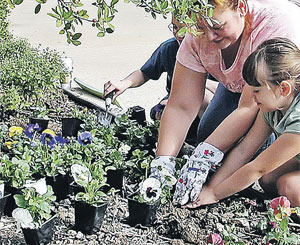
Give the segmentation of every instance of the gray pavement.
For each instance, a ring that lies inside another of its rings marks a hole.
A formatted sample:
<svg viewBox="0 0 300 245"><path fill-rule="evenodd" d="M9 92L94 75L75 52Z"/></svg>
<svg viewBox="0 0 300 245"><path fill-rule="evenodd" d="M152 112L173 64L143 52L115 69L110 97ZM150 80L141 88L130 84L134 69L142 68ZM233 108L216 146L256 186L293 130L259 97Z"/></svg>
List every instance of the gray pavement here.
<svg viewBox="0 0 300 245"><path fill-rule="evenodd" d="M77 47L67 44L65 37L58 34L59 30L55 25L55 20L46 14L50 9L54 1L48 1L48 3L42 6L41 12L35 16L34 9L36 2L32 0L28 0L13 10L10 17L10 28L13 34L16 36L28 39L35 46L41 45L43 48L48 47L64 53L68 57L73 58L74 76L98 88L102 89L104 83L108 80L121 79L133 71L140 68L160 43L172 36L167 27L171 19L164 20L160 15L155 21L148 12L147 14L143 9L135 7L132 3L128 4L119 1L117 8L119 12L112 23L115 25L115 32L103 38L98 38L96 30L88 23L77 29L82 31L83 35L81 39L82 44ZM142 87L126 90L119 98L120 102L127 108L135 105L139 105L145 108L148 114L150 108L166 94L165 90L166 76L164 75L157 81L150 81ZM91 17L96 9L91 7L90 12Z"/></svg>

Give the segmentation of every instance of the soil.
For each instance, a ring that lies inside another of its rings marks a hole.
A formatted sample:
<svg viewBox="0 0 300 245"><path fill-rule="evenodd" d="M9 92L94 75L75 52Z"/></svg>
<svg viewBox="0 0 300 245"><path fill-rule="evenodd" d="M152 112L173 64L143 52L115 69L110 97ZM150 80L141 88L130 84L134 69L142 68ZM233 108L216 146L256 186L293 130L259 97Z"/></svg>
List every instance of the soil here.
<svg viewBox="0 0 300 245"><path fill-rule="evenodd" d="M144 227L140 226L132 227L127 224L128 211L127 200L120 195L116 195L110 202L100 231L92 235L85 235L74 230L75 219L74 218L74 209L70 199L66 199L56 204L58 215L55 226L55 232L51 244L105 244L109 245L114 244L155 244L164 245L171 244L175 245L194 244L206 244L207 235L212 232L221 233L225 226L235 226L235 233L240 240L247 244L262 244L264 234L257 227L259 223L266 215L266 206L262 203L257 203L253 200L236 196L216 204L204 208L193 210L189 210L175 207L170 203L160 207L157 212L157 218L151 227ZM12 218L3 215L0 221L0 244L5 245L11 244L15 245L26 244L21 230L17 229L16 224ZM300 228L294 224L293 231L299 234Z"/></svg>
<svg viewBox="0 0 300 245"><path fill-rule="evenodd" d="M127 199L123 197L123 193L118 193L110 200L105 218L100 231L92 235L85 235L74 230L74 211L72 197L61 201L55 204L58 215L55 226L55 232L51 244L128 244L157 244L161 245L168 244L178 245L191 244L207 244L206 241L208 234L213 233L225 234L224 230L228 230L228 236L235 234L236 237L245 244L262 244L266 230L258 228L267 213L267 206L265 202L259 199L242 197L241 195L236 195L216 204L193 210L184 209L174 206L171 202L159 207L157 213L157 217L152 226L148 227L136 226L138 227L132 227L127 223L128 211ZM0 244L5 245L14 244L12 245L26 244L21 230L17 228L16 223L11 217L2 216L0 220ZM62 94L58 96L56 101L51 101L51 108L61 108L59 113L56 111L51 117L51 122L50 127L59 132L59 119L68 113L71 107L78 106ZM26 119L18 119L29 115L29 112L23 112L17 116L14 112L5 121L11 125L27 125ZM300 225L291 222L291 230L297 234L300 230Z"/></svg>

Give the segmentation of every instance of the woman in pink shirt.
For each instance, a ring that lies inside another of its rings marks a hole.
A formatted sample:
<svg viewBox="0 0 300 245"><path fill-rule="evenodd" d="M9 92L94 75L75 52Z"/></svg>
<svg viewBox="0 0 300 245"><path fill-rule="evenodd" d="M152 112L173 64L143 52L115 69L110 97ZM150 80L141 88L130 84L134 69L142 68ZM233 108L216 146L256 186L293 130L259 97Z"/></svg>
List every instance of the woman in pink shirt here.
<svg viewBox="0 0 300 245"><path fill-rule="evenodd" d="M275 37L286 37L300 47L300 33L296 25L300 15L300 7L287 0L209 0L208 2L215 6L213 17L218 22L211 26L199 15L197 27L203 34L197 37L187 34L177 54L177 61L173 78L171 94L161 121L157 158L152 162L151 177L162 181L162 169L167 170L170 174L174 174L175 164L174 158L178 153L190 125L202 104L205 88L207 72L216 78L220 83L211 104L201 119L198 134L199 142L204 141L197 146L195 151L181 171L174 196L174 202L183 205L197 199L204 183L208 172L211 166L221 161L224 153L228 151L250 128L256 117L258 108L252 97L252 91L242 78L242 68L245 60L263 41ZM234 160L243 164L251 158L253 154L246 151ZM237 170L233 168L224 173L224 178Z"/></svg>

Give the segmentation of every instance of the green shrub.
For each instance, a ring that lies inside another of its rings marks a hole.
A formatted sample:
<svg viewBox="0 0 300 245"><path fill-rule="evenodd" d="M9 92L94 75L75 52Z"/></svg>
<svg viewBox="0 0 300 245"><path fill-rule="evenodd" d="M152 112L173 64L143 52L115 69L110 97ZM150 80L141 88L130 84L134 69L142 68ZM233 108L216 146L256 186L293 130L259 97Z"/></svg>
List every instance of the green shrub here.
<svg viewBox="0 0 300 245"><path fill-rule="evenodd" d="M19 39L11 37L0 42L0 104L4 105L4 110L17 110L24 109L29 106L37 106L44 105L44 99L50 99L55 96L57 90L60 86L60 82L65 76L67 72L63 65L60 54L59 53L48 48L44 49L32 47L28 41L23 39Z"/></svg>
<svg viewBox="0 0 300 245"><path fill-rule="evenodd" d="M0 0L0 38L2 39L8 36L8 26L9 24L7 19L8 15L9 17L10 11L8 7L8 4L6 0Z"/></svg>

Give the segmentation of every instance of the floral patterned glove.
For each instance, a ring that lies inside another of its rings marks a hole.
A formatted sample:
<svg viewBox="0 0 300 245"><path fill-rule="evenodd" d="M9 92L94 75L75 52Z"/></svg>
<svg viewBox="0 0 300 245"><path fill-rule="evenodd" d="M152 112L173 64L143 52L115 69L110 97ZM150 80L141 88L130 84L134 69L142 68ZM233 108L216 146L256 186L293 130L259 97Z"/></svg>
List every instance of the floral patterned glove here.
<svg viewBox="0 0 300 245"><path fill-rule="evenodd" d="M145 200L149 202L153 202L157 200L160 196L162 192L162 189L166 186L168 186L172 187L177 181L174 175L176 162L175 161L176 158L172 156L157 156L151 163L151 172L148 178L140 184L140 192L143 196Z"/></svg>
<svg viewBox="0 0 300 245"><path fill-rule="evenodd" d="M162 186L162 188L166 185L170 186L170 187L174 185L175 184L177 180L174 176L176 162L176 158L172 156L157 156L151 163L151 172L149 178L155 178L159 180Z"/></svg>
<svg viewBox="0 0 300 245"><path fill-rule="evenodd" d="M184 205L190 201L193 202L197 199L202 189L202 187L205 182L210 168L221 161L224 155L223 152L208 143L202 142L196 148L186 164L181 168L180 176L176 185L176 189L174 194L173 201L176 204Z"/></svg>

